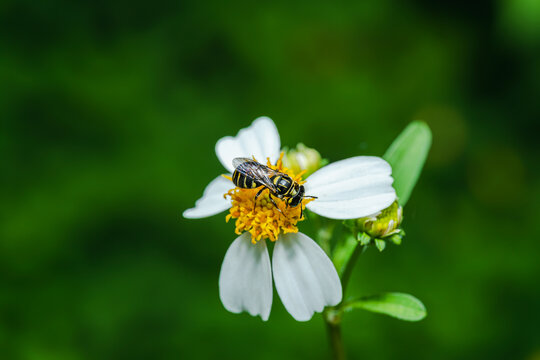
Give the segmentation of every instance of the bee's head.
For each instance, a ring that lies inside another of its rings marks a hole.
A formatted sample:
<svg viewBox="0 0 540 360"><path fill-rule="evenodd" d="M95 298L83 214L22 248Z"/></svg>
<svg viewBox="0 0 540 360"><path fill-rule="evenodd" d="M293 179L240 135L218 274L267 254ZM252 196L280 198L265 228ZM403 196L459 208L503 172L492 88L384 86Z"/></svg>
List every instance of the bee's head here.
<svg viewBox="0 0 540 360"><path fill-rule="evenodd" d="M303 185L298 185L298 188L294 190L296 190L296 194L293 196L287 199L287 204L291 207L296 207L302 200L304 196L305 190Z"/></svg>

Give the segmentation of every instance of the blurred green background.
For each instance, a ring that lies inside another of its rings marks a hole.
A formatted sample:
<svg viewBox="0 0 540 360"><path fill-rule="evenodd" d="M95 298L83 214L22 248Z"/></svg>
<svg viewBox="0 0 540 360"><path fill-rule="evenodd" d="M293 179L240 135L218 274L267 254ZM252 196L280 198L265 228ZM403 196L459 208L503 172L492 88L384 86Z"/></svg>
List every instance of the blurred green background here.
<svg viewBox="0 0 540 360"><path fill-rule="evenodd" d="M6 0L0 4L0 182L0 358L5 359L271 359L328 358L329 351L320 314L308 323L294 322L275 295L270 321L225 312L218 298L217 282L221 261L235 234L222 215L202 220L184 220L180 212L194 204L208 182L223 171L214 154L214 144L221 136L232 135L262 114L272 117L280 130L283 146L304 142L332 161L361 154L380 155L412 119L424 119L433 130L433 146L423 173L404 212L407 235L401 247L391 246L381 254L372 249L362 255L352 279L351 294L400 291L414 294L426 304L430 315L417 324L359 311L346 315L342 328L351 359L540 359L540 302L538 136L540 80L540 2L536 0L458 1L275 2L119 1ZM301 230L311 233L308 223Z"/></svg>

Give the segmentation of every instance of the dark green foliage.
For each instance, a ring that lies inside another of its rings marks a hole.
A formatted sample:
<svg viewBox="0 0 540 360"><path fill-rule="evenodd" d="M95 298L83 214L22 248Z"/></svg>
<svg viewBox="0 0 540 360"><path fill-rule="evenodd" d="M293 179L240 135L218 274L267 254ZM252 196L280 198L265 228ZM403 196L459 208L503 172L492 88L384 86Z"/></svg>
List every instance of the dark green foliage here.
<svg viewBox="0 0 540 360"><path fill-rule="evenodd" d="M410 324L359 310L346 315L342 326L350 359L531 359L540 349L539 227L538 132L540 82L537 22L534 11L520 9L525 0L493 2L418 1L318 2L127 1L5 0L0 5L0 344L1 359L281 359L327 359L328 352L322 320L296 324L275 296L269 321L228 313L219 302L217 284L221 261L235 234L223 216L189 221L181 218L182 211L192 206L210 180L224 172L213 151L219 137L234 134L260 114L272 117L280 130L283 145L307 144L331 161L362 154L381 155L408 123L417 118L427 122L433 133L433 145L419 181L405 209L403 226L408 234L400 247L388 245L382 254L373 248L361 255L348 287L351 294L370 294L388 290L405 291L422 299L430 313L422 322ZM308 220L299 229L315 237ZM520 14L527 13L529 21L522 23Z"/></svg>

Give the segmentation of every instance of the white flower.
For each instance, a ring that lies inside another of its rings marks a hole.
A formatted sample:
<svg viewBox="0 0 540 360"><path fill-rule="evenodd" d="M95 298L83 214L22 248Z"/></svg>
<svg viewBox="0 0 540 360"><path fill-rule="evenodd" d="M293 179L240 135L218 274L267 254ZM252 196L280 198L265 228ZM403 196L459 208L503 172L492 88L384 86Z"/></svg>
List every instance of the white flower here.
<svg viewBox="0 0 540 360"><path fill-rule="evenodd" d="M310 238L296 229L301 205L322 216L333 219L356 219L374 214L390 206L397 197L392 187L391 166L379 157L357 156L330 164L316 171L305 180L304 186L307 195L316 196L316 200L306 199L298 208L277 210L261 196L254 212L253 191L245 189L233 189L235 185L227 178L219 176L207 186L202 197L196 201L195 207L184 211L184 218L203 218L231 209L227 219L236 218L236 231L241 235L231 244L224 258L219 279L219 291L221 300L226 309L234 313L245 311L254 316L259 315L264 321L269 318L273 296L272 279L273 275L277 291L288 312L298 321L307 321L317 312L321 312L325 306L337 305L342 299L341 281L328 255ZM272 120L266 117L259 117L247 128L240 130L236 137L224 137L216 143L216 155L227 171L234 172L232 160L237 157L253 157L260 161L268 158L268 164L277 170L287 172L294 180L301 181L301 177L282 167L280 159L280 138L276 127ZM276 242L271 265L266 238Z"/></svg>

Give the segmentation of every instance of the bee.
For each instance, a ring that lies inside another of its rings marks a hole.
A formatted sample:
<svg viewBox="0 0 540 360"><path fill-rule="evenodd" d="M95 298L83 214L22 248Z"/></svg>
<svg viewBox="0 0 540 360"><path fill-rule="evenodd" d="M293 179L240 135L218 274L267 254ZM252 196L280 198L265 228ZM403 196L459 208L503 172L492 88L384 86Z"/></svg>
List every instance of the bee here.
<svg viewBox="0 0 540 360"><path fill-rule="evenodd" d="M235 170L232 177L233 182L237 187L247 189L261 188L255 196L255 202L265 189L269 189L269 199L277 209L281 211L272 197L276 197L283 200L287 207L295 207L299 205L304 197L317 198L314 196L306 196L304 186L293 180L289 175L279 172L252 159L242 157L233 159L233 166ZM301 205L301 209L300 220L303 215L303 209Z"/></svg>

